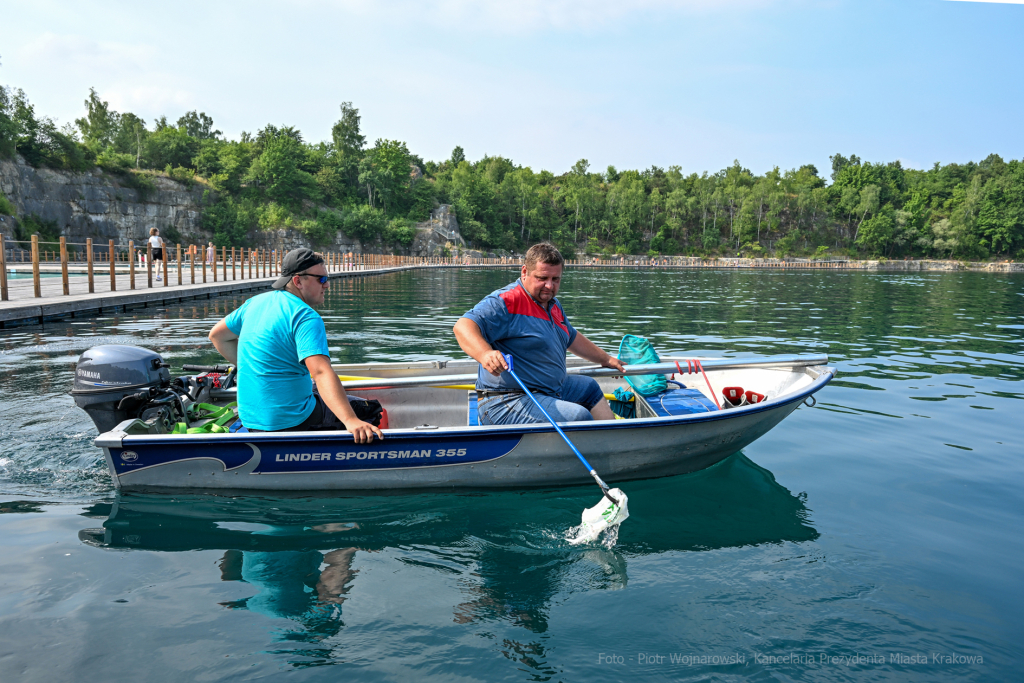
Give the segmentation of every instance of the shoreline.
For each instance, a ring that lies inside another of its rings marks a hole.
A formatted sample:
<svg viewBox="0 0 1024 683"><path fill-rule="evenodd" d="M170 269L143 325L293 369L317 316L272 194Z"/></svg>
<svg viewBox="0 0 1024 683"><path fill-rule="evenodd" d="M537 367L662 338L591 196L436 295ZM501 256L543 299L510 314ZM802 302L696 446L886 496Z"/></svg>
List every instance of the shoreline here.
<svg viewBox="0 0 1024 683"><path fill-rule="evenodd" d="M91 294L79 293L69 296L51 296L20 302L5 301L0 306L0 329L51 322L69 318L79 318L193 299L210 298L224 294L268 289L275 277L202 284L171 286ZM973 262L922 260L892 261L869 260L857 261L813 261L805 260L677 257L663 260L638 257L634 260L594 260L590 262L568 261L567 268L594 269L672 270L705 269L734 270L813 270L879 272L980 272L1000 273L1024 272L1024 262ZM346 270L330 273L331 278L360 277L424 268L516 268L517 263L451 263L428 265L404 265L362 270ZM60 273L60 266L40 266L41 274ZM21 274L27 269L8 266L8 272ZM69 275L84 275L87 270L69 269Z"/></svg>
<svg viewBox="0 0 1024 683"><path fill-rule="evenodd" d="M566 266L573 268L628 268L673 269L709 268L838 270L881 271L971 271L994 272L1024 272L1024 262L1010 261L972 261L925 259L891 260L877 259L817 260L794 258L680 257L662 257L626 256L618 259L576 259L567 261ZM479 262L438 264L438 267L455 267L462 268L503 266L514 267L517 263L496 264L492 259L474 259ZM32 275L31 264L17 264L7 263L8 274ZM68 276L84 276L89 273L85 265L68 265ZM54 264L40 264L40 273L61 274L61 265ZM109 266L94 267L94 275L109 275ZM119 264L117 270L118 274L128 274L128 265ZM401 269L412 267L403 265L394 267Z"/></svg>

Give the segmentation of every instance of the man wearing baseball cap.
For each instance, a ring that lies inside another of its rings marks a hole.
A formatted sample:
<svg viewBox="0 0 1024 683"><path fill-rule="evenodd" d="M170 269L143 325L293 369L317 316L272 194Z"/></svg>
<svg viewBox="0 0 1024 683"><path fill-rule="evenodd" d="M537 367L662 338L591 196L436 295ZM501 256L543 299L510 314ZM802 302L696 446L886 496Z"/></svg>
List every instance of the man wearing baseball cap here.
<svg viewBox="0 0 1024 683"><path fill-rule="evenodd" d="M239 368L237 384L239 413L242 422L249 431L295 431L345 429L353 433L355 443L370 443L375 435L383 440L380 429L357 418L341 384L331 366L324 322L312 307L323 304L329 281L323 259L308 248L291 250L283 259L280 278L273 283L273 291L254 296L214 326L208 337L223 357ZM315 393L310 378L317 384Z"/></svg>

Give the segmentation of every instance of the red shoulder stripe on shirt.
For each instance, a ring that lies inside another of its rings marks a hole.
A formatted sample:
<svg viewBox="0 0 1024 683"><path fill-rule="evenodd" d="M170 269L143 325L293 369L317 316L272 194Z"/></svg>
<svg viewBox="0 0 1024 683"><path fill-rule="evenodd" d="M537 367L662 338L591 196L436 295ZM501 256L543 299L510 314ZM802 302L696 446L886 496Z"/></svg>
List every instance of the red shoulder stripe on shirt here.
<svg viewBox="0 0 1024 683"><path fill-rule="evenodd" d="M567 326L565 323L564 313L559 305L552 306L551 315L554 321L567 335L570 334Z"/></svg>
<svg viewBox="0 0 1024 683"><path fill-rule="evenodd" d="M514 315L523 315L547 320L551 319L568 335L569 331L564 321L564 314L558 305L553 306L550 318L540 305L519 285L512 289L499 295L506 305L509 312Z"/></svg>

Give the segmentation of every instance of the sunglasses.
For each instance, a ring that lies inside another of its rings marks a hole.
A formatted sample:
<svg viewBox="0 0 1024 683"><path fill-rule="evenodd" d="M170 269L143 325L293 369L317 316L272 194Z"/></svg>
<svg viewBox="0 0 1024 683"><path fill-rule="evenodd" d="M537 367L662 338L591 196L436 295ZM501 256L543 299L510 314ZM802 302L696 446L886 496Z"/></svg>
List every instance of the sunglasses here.
<svg viewBox="0 0 1024 683"><path fill-rule="evenodd" d="M296 275L301 276L305 276L317 278L320 284L322 285L327 283L329 278L327 275L322 276L318 276L314 274L302 273Z"/></svg>

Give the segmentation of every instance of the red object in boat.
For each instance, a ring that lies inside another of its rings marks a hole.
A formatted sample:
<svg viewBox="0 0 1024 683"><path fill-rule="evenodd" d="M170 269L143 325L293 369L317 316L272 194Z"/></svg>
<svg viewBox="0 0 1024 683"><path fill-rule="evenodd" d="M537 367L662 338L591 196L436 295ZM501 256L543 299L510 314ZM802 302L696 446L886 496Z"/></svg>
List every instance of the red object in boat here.
<svg viewBox="0 0 1024 683"><path fill-rule="evenodd" d="M745 393L743 387L725 387L723 390L723 394L726 400L735 405L739 405L742 401Z"/></svg>

